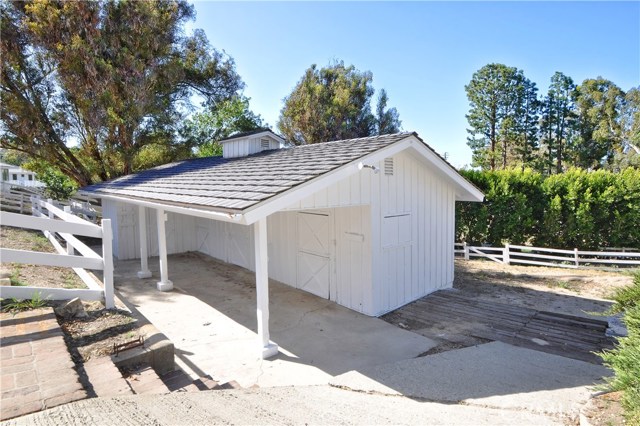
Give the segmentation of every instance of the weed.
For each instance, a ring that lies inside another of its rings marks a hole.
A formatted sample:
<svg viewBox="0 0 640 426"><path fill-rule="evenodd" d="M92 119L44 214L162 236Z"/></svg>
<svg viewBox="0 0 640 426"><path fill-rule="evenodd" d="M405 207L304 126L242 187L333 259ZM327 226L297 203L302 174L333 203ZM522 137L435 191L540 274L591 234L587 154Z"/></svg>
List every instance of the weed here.
<svg viewBox="0 0 640 426"><path fill-rule="evenodd" d="M64 283L63 284L63 288L68 289L83 288L81 284L80 286L75 279L75 274L69 272L64 274L62 278L63 278Z"/></svg>
<svg viewBox="0 0 640 426"><path fill-rule="evenodd" d="M15 265L13 270L10 276L10 281L12 286L27 286L28 284L24 282L20 279L20 275L21 267L18 263L18 265Z"/></svg>
<svg viewBox="0 0 640 426"><path fill-rule="evenodd" d="M556 280L558 281L552 281L547 284L547 287L552 288L561 288L570 291L579 292L579 290L575 285L570 282L561 280Z"/></svg>
<svg viewBox="0 0 640 426"><path fill-rule="evenodd" d="M37 309L43 307L47 305L47 301L41 298L39 292L34 292L31 299L18 300L16 299L0 299L0 311L5 312L9 312L14 313L28 310Z"/></svg>

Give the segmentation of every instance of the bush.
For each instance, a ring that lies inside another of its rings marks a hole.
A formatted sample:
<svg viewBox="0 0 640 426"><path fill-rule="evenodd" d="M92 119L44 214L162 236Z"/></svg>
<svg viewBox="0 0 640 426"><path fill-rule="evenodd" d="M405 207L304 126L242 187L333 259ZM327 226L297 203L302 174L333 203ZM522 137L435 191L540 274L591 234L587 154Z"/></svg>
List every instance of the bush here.
<svg viewBox="0 0 640 426"><path fill-rule="evenodd" d="M491 172L461 171L463 175L485 193L486 198L483 203L457 203L456 214L456 239L472 244L489 244L499 246L505 243L538 245L548 247L594 249L601 247L640 247L640 227L631 225L640 223L640 170L628 167L621 174L602 170L591 172L579 169L572 169L564 173L545 177L529 169L511 169Z"/></svg>
<svg viewBox="0 0 640 426"><path fill-rule="evenodd" d="M608 381L612 390L623 391L622 403L627 420L630 425L640 425L640 271L634 275L633 285L617 291L614 297L615 303L607 313L625 312L623 318L628 330L628 336L619 338L617 346L612 350L604 352L600 354L605 364L614 370L615 376Z"/></svg>

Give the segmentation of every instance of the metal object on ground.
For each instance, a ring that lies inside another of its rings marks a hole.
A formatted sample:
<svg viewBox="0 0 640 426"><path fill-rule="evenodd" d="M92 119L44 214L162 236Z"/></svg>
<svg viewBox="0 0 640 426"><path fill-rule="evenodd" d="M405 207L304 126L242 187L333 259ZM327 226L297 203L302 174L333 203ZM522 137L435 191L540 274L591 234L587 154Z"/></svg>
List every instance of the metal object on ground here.
<svg viewBox="0 0 640 426"><path fill-rule="evenodd" d="M141 336L134 340L120 344L114 344L112 353L117 357L120 352L141 346L144 346L144 338L145 337Z"/></svg>

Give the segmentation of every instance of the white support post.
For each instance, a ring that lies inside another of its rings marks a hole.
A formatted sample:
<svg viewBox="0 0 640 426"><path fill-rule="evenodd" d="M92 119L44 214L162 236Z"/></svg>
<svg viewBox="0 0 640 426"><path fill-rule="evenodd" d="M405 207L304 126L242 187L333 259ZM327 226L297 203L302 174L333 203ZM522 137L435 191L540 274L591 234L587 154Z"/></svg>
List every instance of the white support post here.
<svg viewBox="0 0 640 426"><path fill-rule="evenodd" d="M466 242L463 243L464 255L464 260L469 260L469 248Z"/></svg>
<svg viewBox="0 0 640 426"><path fill-rule="evenodd" d="M574 248L574 260L576 268L580 267L579 266L579 252L577 248Z"/></svg>
<svg viewBox="0 0 640 426"><path fill-rule="evenodd" d="M72 245L69 241L66 241L66 251L68 255L74 255L75 253L75 251ZM69 206L64 206L64 212L71 214L71 207Z"/></svg>
<svg viewBox="0 0 640 426"><path fill-rule="evenodd" d="M142 279L145 278L150 278L152 274L148 267L148 258L147 235L146 212L146 208L143 206L138 206L138 217L139 233L140 253L141 269L137 273L138 278Z"/></svg>
<svg viewBox="0 0 640 426"><path fill-rule="evenodd" d="M503 253L503 263L509 265L510 263L510 258L509 249L510 247L508 243L507 243L504 248Z"/></svg>
<svg viewBox="0 0 640 426"><path fill-rule="evenodd" d="M268 260L267 237L267 221L265 217L254 223L255 263L256 288L257 308L257 316L258 334L262 359L266 359L276 355L278 352L278 346L270 342L269 329L269 299L268 276Z"/></svg>
<svg viewBox="0 0 640 426"><path fill-rule="evenodd" d="M104 264L103 275L105 306L107 309L111 309L115 308L114 295L113 270L112 236L111 219L104 219L101 221L102 231L102 255Z"/></svg>
<svg viewBox="0 0 640 426"><path fill-rule="evenodd" d="M160 291L171 291L173 288L173 284L168 278L167 252L165 224L166 218L165 211L162 209L157 209L157 222L158 240L159 254L160 276L160 281L157 282L157 289Z"/></svg>

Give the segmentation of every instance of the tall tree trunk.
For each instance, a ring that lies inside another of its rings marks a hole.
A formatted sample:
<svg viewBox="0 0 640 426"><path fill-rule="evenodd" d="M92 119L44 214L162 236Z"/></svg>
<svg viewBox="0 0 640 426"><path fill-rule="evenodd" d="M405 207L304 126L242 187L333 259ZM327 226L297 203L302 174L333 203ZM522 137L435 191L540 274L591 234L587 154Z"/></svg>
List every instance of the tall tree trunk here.
<svg viewBox="0 0 640 426"><path fill-rule="evenodd" d="M495 169L495 158L496 142L497 144L496 137L496 130L497 120L495 108L492 111L491 123L490 138L491 147L490 152L490 168L493 172Z"/></svg>

